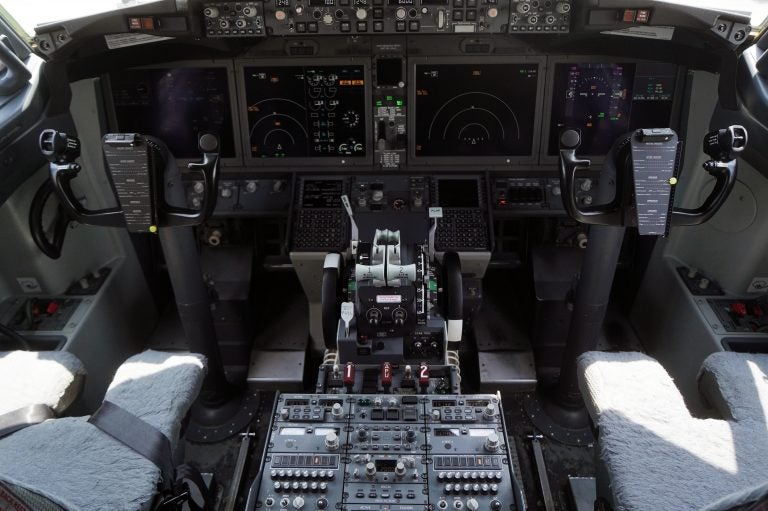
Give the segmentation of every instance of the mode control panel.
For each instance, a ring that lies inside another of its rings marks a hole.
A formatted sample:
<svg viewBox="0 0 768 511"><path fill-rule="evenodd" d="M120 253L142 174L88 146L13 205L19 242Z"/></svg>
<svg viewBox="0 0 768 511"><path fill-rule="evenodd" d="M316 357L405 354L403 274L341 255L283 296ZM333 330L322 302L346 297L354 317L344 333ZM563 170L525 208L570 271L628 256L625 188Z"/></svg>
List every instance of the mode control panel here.
<svg viewBox="0 0 768 511"><path fill-rule="evenodd" d="M511 13L509 19L509 33L566 33L570 31L570 24L571 0L512 0Z"/></svg>
<svg viewBox="0 0 768 511"><path fill-rule="evenodd" d="M264 21L261 2L219 2L215 3L204 3L203 8L203 15L205 19L205 26L206 34L210 37L249 37L265 35Z"/></svg>
<svg viewBox="0 0 768 511"><path fill-rule="evenodd" d="M265 19L268 33L278 35L311 34L369 34L428 33L495 33L506 32L510 13L509 0L270 0L265 3Z"/></svg>
<svg viewBox="0 0 768 511"><path fill-rule="evenodd" d="M250 499L256 499L256 507L269 510L290 509L340 509L373 511L474 510L498 511L525 509L519 484L514 444L508 444L498 395L392 395L384 397L375 394L343 395L278 395L260 479L251 488Z"/></svg>

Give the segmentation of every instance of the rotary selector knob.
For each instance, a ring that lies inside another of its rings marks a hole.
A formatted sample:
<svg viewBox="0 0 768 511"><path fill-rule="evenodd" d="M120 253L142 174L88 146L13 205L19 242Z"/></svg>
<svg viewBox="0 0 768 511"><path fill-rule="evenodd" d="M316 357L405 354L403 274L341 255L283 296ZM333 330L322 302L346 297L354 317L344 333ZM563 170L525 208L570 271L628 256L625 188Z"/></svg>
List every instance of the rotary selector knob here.
<svg viewBox="0 0 768 511"><path fill-rule="evenodd" d="M496 432L491 432L486 438L484 447L487 451L492 452L496 452L499 447L499 438Z"/></svg>
<svg viewBox="0 0 768 511"><path fill-rule="evenodd" d="M303 508L305 503L304 499L300 496L296 496L292 502L293 508L299 510Z"/></svg>
<svg viewBox="0 0 768 511"><path fill-rule="evenodd" d="M493 403L489 403L485 408L483 412L484 417L487 419L492 419L495 417L496 413L496 407Z"/></svg>
<svg viewBox="0 0 768 511"><path fill-rule="evenodd" d="M371 478L375 476L376 472L376 467L374 463L369 461L366 465L365 470L367 476Z"/></svg>
<svg viewBox="0 0 768 511"><path fill-rule="evenodd" d="M407 10L401 7L397 9L395 13L396 17L398 20L402 20L406 18L407 14Z"/></svg>
<svg viewBox="0 0 768 511"><path fill-rule="evenodd" d="M406 469L405 465L402 461L398 461L395 468L395 474L399 477L403 477L406 473Z"/></svg>
<svg viewBox="0 0 768 511"><path fill-rule="evenodd" d="M471 498L467 501L466 506L469 511L476 511L479 509L479 505L476 499L472 498Z"/></svg>
<svg viewBox="0 0 768 511"><path fill-rule="evenodd" d="M332 432L327 433L325 437L325 444L327 449L331 451L336 451L339 447L339 439L337 435L334 431L330 431Z"/></svg>
<svg viewBox="0 0 768 511"><path fill-rule="evenodd" d="M343 417L343 406L339 403L334 403L333 407L332 408L332 416L336 418L340 418Z"/></svg>
<svg viewBox="0 0 768 511"><path fill-rule="evenodd" d="M367 12L364 8L360 8L356 10L356 16L358 20L365 20L367 17Z"/></svg>

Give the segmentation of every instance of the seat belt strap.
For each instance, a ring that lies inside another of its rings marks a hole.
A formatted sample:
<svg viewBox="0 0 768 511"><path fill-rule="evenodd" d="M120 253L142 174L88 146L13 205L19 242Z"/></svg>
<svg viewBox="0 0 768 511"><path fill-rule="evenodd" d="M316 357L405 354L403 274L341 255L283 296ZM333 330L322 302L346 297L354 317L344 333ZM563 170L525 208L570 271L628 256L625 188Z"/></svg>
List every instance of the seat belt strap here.
<svg viewBox="0 0 768 511"><path fill-rule="evenodd" d="M32 425L37 424L49 419L54 418L54 412L49 406L41 404L36 404L20 408L0 415L0 438Z"/></svg>
<svg viewBox="0 0 768 511"><path fill-rule="evenodd" d="M164 486L169 487L174 483L173 472L172 453L170 441L161 431L128 411L108 401L104 401L97 411L89 418L88 422L150 461L160 469Z"/></svg>

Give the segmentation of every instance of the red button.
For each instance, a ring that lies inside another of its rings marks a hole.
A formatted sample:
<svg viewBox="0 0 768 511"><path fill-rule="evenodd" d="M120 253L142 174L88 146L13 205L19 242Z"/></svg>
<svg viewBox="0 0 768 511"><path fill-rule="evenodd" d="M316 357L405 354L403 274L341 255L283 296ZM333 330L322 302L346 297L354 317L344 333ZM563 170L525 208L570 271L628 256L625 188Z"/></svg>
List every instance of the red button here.
<svg viewBox="0 0 768 511"><path fill-rule="evenodd" d="M740 317L745 317L747 313L747 309L745 304L741 302L736 302L731 304L731 311L735 314Z"/></svg>
<svg viewBox="0 0 768 511"><path fill-rule="evenodd" d="M52 315L56 313L60 306L57 302L53 301L50 301L46 309L46 311L48 315Z"/></svg>

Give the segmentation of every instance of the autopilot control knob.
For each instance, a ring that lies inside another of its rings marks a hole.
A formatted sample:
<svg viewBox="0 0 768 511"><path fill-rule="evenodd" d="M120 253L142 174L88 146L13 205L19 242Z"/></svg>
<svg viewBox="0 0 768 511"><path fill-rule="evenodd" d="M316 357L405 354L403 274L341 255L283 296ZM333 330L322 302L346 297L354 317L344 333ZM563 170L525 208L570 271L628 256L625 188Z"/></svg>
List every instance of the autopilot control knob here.
<svg viewBox="0 0 768 511"><path fill-rule="evenodd" d="M338 403L334 403L332 407L332 416L335 418L342 418L343 416L343 408L342 404Z"/></svg>
<svg viewBox="0 0 768 511"><path fill-rule="evenodd" d="M491 432L486 438L484 446L487 452L496 452L499 447L499 438L496 432Z"/></svg>
<svg viewBox="0 0 768 511"><path fill-rule="evenodd" d="M322 510L326 509L328 505L328 501L324 498L321 498L317 500L316 505L317 509Z"/></svg>
<svg viewBox="0 0 768 511"><path fill-rule="evenodd" d="M470 511L477 511L479 508L479 504L477 500L473 498L470 498L466 503L466 508Z"/></svg>
<svg viewBox="0 0 768 511"><path fill-rule="evenodd" d="M298 497L295 497L292 503L294 509L299 510L303 508L305 503L304 498L300 496L296 496Z"/></svg>
<svg viewBox="0 0 768 511"><path fill-rule="evenodd" d="M375 462L369 462L366 464L365 471L367 476L371 478L375 476L376 474L376 467L374 463Z"/></svg>
<svg viewBox="0 0 768 511"><path fill-rule="evenodd" d="M364 8L360 8L356 10L355 14L357 19L362 21L366 19L367 17L367 12Z"/></svg>
<svg viewBox="0 0 768 511"><path fill-rule="evenodd" d="M405 465L402 461L398 461L395 468L395 474L399 477L404 477L406 473L406 469Z"/></svg>
<svg viewBox="0 0 768 511"><path fill-rule="evenodd" d="M339 439L335 431L331 431L326 434L325 439L325 445L328 450L333 451L337 450L339 447Z"/></svg>
<svg viewBox="0 0 768 511"><path fill-rule="evenodd" d="M495 404L489 402L483 411L483 416L487 419L492 419L495 417L496 413L496 408Z"/></svg>

